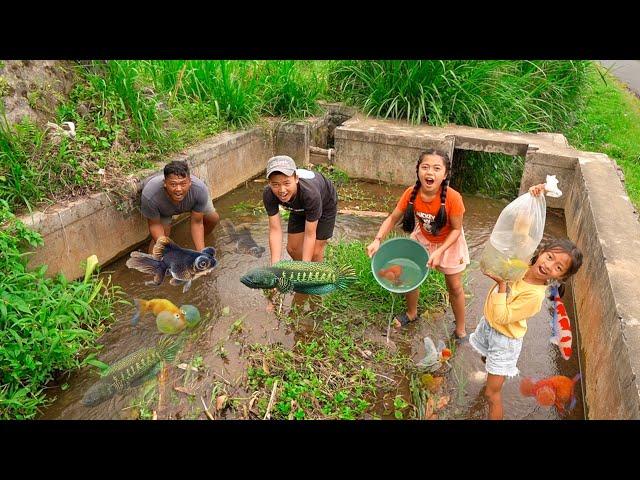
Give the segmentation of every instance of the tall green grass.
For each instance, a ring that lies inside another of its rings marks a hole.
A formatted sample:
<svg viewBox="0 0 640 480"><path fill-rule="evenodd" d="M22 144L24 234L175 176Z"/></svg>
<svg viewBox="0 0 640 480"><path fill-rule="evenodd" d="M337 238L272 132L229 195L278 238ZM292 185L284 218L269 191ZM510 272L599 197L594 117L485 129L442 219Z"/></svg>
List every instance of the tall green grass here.
<svg viewBox="0 0 640 480"><path fill-rule="evenodd" d="M623 170L625 177L625 187L636 209L640 209L640 99L630 92L616 79L599 66L590 72L588 79L588 88L585 95L585 108L577 113L575 125L563 132L573 146L580 149L605 153L617 161Z"/></svg>
<svg viewBox="0 0 640 480"><path fill-rule="evenodd" d="M31 271L27 270L25 254L20 251L25 245L36 246L43 244L40 235L28 229L13 216L6 201L0 199L0 419L22 419L33 418L41 407L47 403L44 391L46 383L53 379L57 372L73 369L93 361L95 353L80 357L95 346L95 341L103 328L102 324L113 317L112 306L119 301L119 289L91 276L85 281L69 281L62 275L52 278L45 278L46 265Z"/></svg>
<svg viewBox="0 0 640 480"><path fill-rule="evenodd" d="M346 101L362 108L368 114L388 118L405 119L415 123L423 122L434 125L453 123L477 127L531 132L556 130L570 121L578 104L590 63L586 61L431 61L347 61L337 62L330 74L329 83L333 92Z"/></svg>
<svg viewBox="0 0 640 480"><path fill-rule="evenodd" d="M77 82L67 101L59 107L57 122L75 121L78 133L75 139L53 144L40 127L0 125L0 195L15 208L29 208L46 198L116 188L117 178L143 167L149 167L167 154L222 130L248 127L265 115L294 119L317 113L319 99L347 101L373 115L441 125L451 122L463 125L521 131L562 131L574 123L582 104L583 87L590 63L583 61L386 61L194 60L145 61L115 60L85 62L76 68ZM469 183L493 188L502 182L505 192L520 173L518 163L499 162L508 169L488 170L484 160L471 160L468 175L477 177ZM506 179L499 181L487 180L501 175ZM103 178L97 173L101 168L108 173Z"/></svg>

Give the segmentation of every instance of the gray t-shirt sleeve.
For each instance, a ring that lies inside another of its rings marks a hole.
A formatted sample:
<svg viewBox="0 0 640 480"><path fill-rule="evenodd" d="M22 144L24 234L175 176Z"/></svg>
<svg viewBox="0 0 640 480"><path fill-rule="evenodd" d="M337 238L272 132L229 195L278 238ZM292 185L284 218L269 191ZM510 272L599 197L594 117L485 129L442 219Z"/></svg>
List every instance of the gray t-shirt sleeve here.
<svg viewBox="0 0 640 480"><path fill-rule="evenodd" d="M158 207L154 201L150 198L145 195L141 195L141 205L140 210L142 214L145 218L152 219L157 219L162 218Z"/></svg>
<svg viewBox="0 0 640 480"><path fill-rule="evenodd" d="M279 213L279 203L277 200L270 187L266 187L263 192L263 203L266 210L269 216L275 215Z"/></svg>
<svg viewBox="0 0 640 480"><path fill-rule="evenodd" d="M195 198L195 202L192 208L193 211L200 212L207 212L212 211L212 205L208 189L206 186L204 188L198 189Z"/></svg>

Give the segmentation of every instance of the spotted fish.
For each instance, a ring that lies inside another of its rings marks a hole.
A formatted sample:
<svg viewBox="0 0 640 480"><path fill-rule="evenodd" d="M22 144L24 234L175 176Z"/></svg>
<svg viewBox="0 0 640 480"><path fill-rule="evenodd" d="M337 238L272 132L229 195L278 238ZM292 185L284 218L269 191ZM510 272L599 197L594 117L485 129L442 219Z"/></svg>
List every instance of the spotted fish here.
<svg viewBox="0 0 640 480"><path fill-rule="evenodd" d="M109 399L117 393L122 393L131 387L137 386L154 377L160 370L162 361L172 362L185 338L176 341L170 337L163 337L155 347L140 349L130 354L113 364L96 383L89 388L82 399L82 404L86 406L95 406Z"/></svg>
<svg viewBox="0 0 640 480"><path fill-rule="evenodd" d="M192 280L211 272L216 265L215 252L214 247L206 247L201 252L183 248L174 243L169 237L162 236L158 238L151 255L137 251L131 252L130 257L126 262L126 266L154 276L153 281L146 281L145 285L161 285L167 272L171 273L170 285L184 285L183 293L189 290Z"/></svg>
<svg viewBox="0 0 640 480"><path fill-rule="evenodd" d="M270 267L259 267L251 270L241 277L241 282L249 288L260 289L266 289L277 288L281 293L293 292L320 295L330 293L337 289L345 290L356 278L355 272L351 266L338 267L322 262L310 262L283 260Z"/></svg>

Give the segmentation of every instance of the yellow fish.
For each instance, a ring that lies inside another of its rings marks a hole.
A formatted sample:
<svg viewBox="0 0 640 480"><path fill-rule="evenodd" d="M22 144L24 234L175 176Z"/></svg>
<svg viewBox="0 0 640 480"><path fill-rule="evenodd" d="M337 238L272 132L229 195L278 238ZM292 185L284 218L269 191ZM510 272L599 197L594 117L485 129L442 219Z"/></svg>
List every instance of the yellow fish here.
<svg viewBox="0 0 640 480"><path fill-rule="evenodd" d="M174 315L179 322L182 323L186 322L183 310L181 310L170 301L166 299L151 299L153 300L134 299L137 310L131 320L131 325L136 325L140 319L140 317L145 315L147 312L151 312L157 316L160 312L167 311Z"/></svg>

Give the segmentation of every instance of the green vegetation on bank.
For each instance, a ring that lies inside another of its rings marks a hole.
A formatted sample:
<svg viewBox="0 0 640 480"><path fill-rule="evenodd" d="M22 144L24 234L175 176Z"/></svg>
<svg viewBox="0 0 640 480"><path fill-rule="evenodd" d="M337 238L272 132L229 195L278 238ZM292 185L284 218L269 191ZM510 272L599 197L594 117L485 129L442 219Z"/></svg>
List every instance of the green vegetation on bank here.
<svg viewBox="0 0 640 480"><path fill-rule="evenodd" d="M25 244L36 246L42 243L40 235L28 229L10 212L6 201L0 199L0 419L18 419L33 418L40 407L47 403L43 387L58 373L94 362L95 353L86 354L95 346L95 340L102 332L113 316L112 309L115 303L123 301L119 298L119 289L89 274L84 281L69 281L62 275L52 278L45 278L46 266L27 272L25 255L20 251Z"/></svg>
<svg viewBox="0 0 640 480"><path fill-rule="evenodd" d="M581 150L601 152L616 160L624 172L626 189L636 209L640 209L640 100L622 84L605 71L603 67L598 67L598 71L592 70L588 78L588 91L584 109L579 112L574 126L563 132L567 137L571 145Z"/></svg>
<svg viewBox="0 0 640 480"><path fill-rule="evenodd" d="M55 123L75 122L77 135L72 139L27 121L13 127L0 120L0 198L6 199L14 210L30 209L44 201L52 201L93 191L119 191L122 176L151 166L169 154L223 130L248 127L267 115L295 119L318 113L318 100L343 101L374 115L439 125L450 123L518 131L564 131L581 107L582 91L591 63L586 61L266 61L195 60L144 61L116 60L106 61L76 62L72 68L76 78L75 87L54 112L48 112ZM507 195L521 168L518 162L500 161L493 175L502 175L507 179L499 184L482 180L489 174L482 160L470 163L469 175L478 177L467 186L488 193ZM29 102L33 108L44 108L43 92L34 91ZM486 191L497 187L499 192Z"/></svg>
<svg viewBox="0 0 640 480"><path fill-rule="evenodd" d="M386 330L392 307L395 313L403 311L405 302L401 299L393 305L393 296L377 284L371 272L369 259L365 252L365 244L360 241L341 241L327 245L327 261L339 265L347 263L354 267L359 278L348 290L332 292L315 305L307 318L316 322L313 331L304 333L304 329L299 329L301 337L290 351L279 344L254 344L250 346L246 388L256 400L256 407L261 418L268 411L273 419L349 419L378 418L383 415L394 415L400 419L407 404L400 396L394 404L396 411L381 408L381 398L385 395L396 395L399 384L396 379L406 375L412 364L410 359L397 349L389 350L383 342L373 340ZM420 308L426 319L444 307L448 299L443 274L431 272L429 277L420 287ZM298 329L303 319L299 318L293 328ZM273 391L274 397L270 411L268 406Z"/></svg>

